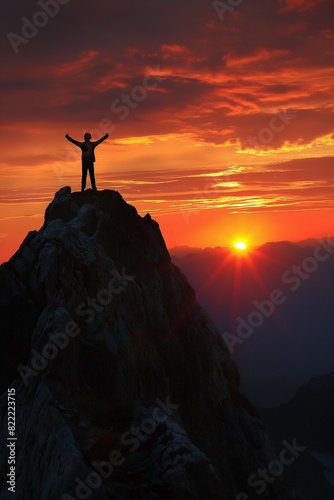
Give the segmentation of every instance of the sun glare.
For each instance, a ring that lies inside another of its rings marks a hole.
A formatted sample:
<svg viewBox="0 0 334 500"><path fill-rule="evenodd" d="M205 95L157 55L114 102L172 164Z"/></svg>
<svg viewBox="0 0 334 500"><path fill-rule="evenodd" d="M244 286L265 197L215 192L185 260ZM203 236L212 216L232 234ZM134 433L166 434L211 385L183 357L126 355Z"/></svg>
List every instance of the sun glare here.
<svg viewBox="0 0 334 500"><path fill-rule="evenodd" d="M246 250L247 248L247 246L245 242L241 241L237 241L234 245L234 249L235 248L238 250Z"/></svg>

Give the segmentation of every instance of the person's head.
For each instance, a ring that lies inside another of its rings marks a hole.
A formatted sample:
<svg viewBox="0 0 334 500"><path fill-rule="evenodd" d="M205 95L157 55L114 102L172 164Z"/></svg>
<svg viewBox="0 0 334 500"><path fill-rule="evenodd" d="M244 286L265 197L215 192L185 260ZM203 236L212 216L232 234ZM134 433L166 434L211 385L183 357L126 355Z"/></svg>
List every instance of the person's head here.
<svg viewBox="0 0 334 500"><path fill-rule="evenodd" d="M92 136L91 135L89 132L86 132L84 135L84 140L86 141L90 141Z"/></svg>

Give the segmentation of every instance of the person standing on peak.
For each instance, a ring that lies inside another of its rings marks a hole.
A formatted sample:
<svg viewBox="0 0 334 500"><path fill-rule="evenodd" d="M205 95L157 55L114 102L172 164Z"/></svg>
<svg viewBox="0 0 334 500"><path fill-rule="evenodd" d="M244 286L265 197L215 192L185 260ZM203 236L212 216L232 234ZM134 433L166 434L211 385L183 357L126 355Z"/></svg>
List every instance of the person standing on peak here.
<svg viewBox="0 0 334 500"><path fill-rule="evenodd" d="M67 134L65 136L67 140L68 140L80 148L82 152L82 174L81 191L84 191L86 186L87 171L89 171L90 178L92 189L95 191L97 191L95 180L94 169L95 155L94 151L97 146L110 136L107 133L97 141L91 141L91 134L87 132L84 135L84 142L77 141L72 138Z"/></svg>

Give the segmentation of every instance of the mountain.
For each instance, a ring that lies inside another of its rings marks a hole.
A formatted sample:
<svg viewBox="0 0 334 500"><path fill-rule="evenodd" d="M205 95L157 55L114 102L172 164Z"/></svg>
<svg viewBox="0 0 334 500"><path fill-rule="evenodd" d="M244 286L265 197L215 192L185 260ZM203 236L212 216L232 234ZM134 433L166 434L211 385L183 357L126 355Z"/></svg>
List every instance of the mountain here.
<svg viewBox="0 0 334 500"><path fill-rule="evenodd" d="M256 498L282 500L296 499L289 475L284 468L277 473L278 456L253 406L240 392L238 371L218 330L196 300L194 292L181 272L172 262L157 223L148 215L142 218L116 191L72 193L68 186L59 190L46 210L44 226L38 231L30 232L15 255L0 268L1 288L0 304L1 320L1 379L2 385L0 442L7 455L1 461L0 475L1 479L0 499L14 498L19 500L98 499L247 499L259 493ZM259 477L262 469L269 470L266 481ZM294 453L291 442L287 446L288 454Z"/></svg>
<svg viewBox="0 0 334 500"><path fill-rule="evenodd" d="M333 325L334 279L334 238L321 238L312 246L302 246L288 242L269 243L242 255L226 249L205 250L180 257L172 255L172 260L182 270L195 290L199 302L209 313L220 330L230 349L232 359L238 364L241 376L241 389L256 406L274 407L291 399L298 387L314 377L328 373L334 369L333 352L334 348Z"/></svg>
<svg viewBox="0 0 334 500"><path fill-rule="evenodd" d="M314 378L297 390L295 395L289 402L274 409L262 409L261 414L271 434L279 444L283 439L296 439L299 444L307 449L293 465L298 486L307 500L332 500L334 496L334 430L333 426L334 418L334 372Z"/></svg>

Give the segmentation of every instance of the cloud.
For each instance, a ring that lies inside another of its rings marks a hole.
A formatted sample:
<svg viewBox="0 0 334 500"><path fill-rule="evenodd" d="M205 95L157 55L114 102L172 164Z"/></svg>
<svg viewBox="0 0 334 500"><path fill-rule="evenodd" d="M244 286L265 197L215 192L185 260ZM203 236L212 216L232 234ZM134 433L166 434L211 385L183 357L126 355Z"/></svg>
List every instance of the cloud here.
<svg viewBox="0 0 334 500"><path fill-rule="evenodd" d="M333 144L334 131L333 118L334 108L332 96L334 37L331 16L331 3L326 1L277 0L242 2L222 23L210 2L144 0L139 3L132 0L99 1L93 5L87 0L81 0L79 9L74 1L60 7L59 13L15 54L7 38L8 31L20 33L22 29L22 16L32 19L40 4L16 0L12 7L3 12L0 34L7 43L3 65L7 69L0 75L0 87L6 96L3 102L2 113L9 145L15 144L16 134L20 134L20 145L27 164L32 164L36 155L54 162L60 156L50 151L51 135L58 135L63 141L63 130L81 134L84 128L95 130L98 135L102 120L112 121L112 138L124 146L132 141L145 144L151 136L190 138L196 146L220 147L250 160L252 156L283 154L295 150L305 154L316 153L322 157ZM159 73L159 85L149 90L141 102L133 102L125 119L112 109L113 103L132 95L133 89L143 86L143 80L150 71ZM18 161L16 153L9 150L5 160L14 164ZM282 112L294 115L294 119L279 121ZM31 145L38 143L39 152Z"/></svg>
<svg viewBox="0 0 334 500"><path fill-rule="evenodd" d="M328 2L328 0L309 0L306 2L303 0L279 0L279 3L283 5L281 11L283 12L287 12L295 10L300 11L312 11L322 4Z"/></svg>
<svg viewBox="0 0 334 500"><path fill-rule="evenodd" d="M334 157L325 158L308 158L267 165L254 165L250 167L239 165L231 165L223 170L203 168L199 169L169 169L145 170L105 173L99 173L99 189L108 188L111 184L115 190L120 190L128 201L135 204L142 213L172 213L224 208L230 213L238 213L264 211L303 211L334 208L333 190L334 186Z"/></svg>

